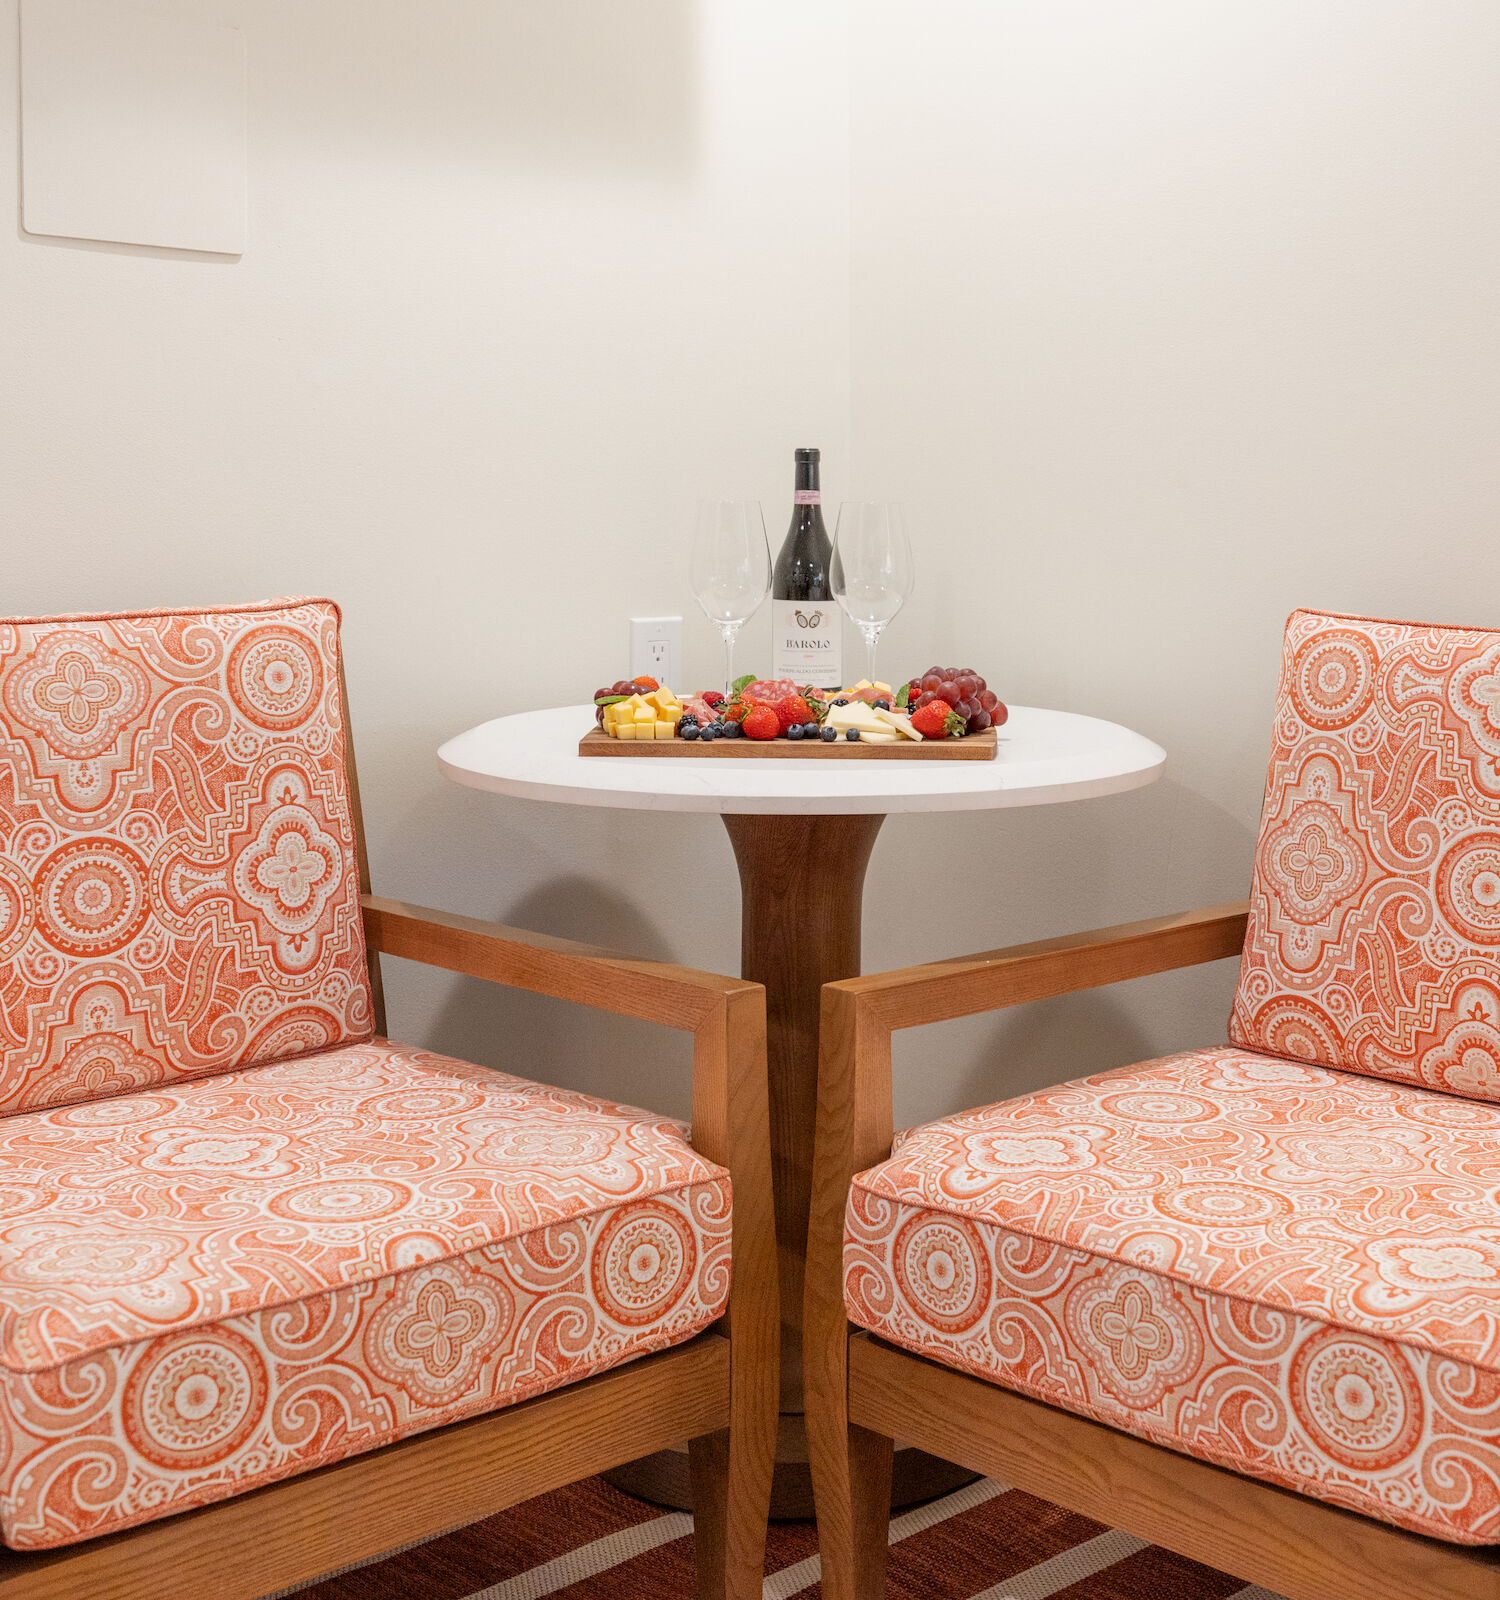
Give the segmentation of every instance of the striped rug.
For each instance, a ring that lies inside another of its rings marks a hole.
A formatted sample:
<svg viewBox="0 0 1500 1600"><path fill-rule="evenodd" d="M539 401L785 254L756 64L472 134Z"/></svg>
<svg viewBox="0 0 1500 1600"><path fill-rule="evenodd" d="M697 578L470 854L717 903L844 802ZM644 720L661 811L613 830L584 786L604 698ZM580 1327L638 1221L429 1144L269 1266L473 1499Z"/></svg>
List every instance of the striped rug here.
<svg viewBox="0 0 1500 1600"><path fill-rule="evenodd" d="M593 1479L525 1503L499 1516L294 1591L300 1600L693 1600L692 1517L660 1510ZM1254 1600L1281 1598L991 1480L983 1480L892 1519L888 1600ZM817 1600L821 1592L815 1530L809 1523L772 1524L763 1600Z"/></svg>

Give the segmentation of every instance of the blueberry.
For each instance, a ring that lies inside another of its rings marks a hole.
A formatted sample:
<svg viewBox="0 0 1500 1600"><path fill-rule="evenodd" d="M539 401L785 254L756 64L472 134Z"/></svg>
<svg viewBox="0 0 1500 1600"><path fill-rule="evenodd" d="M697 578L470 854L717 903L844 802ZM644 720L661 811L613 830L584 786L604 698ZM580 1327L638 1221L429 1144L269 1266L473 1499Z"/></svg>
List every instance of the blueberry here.
<svg viewBox="0 0 1500 1600"><path fill-rule="evenodd" d="M821 731L821 739L825 742L834 742L837 738L837 729L832 727L825 726Z"/></svg>
<svg viewBox="0 0 1500 1600"><path fill-rule="evenodd" d="M743 736L743 727L737 722L731 720L725 722L723 732L725 737L736 738Z"/></svg>
<svg viewBox="0 0 1500 1600"><path fill-rule="evenodd" d="M717 736L716 730L714 726L710 726L702 729L700 733L700 737L703 742L712 742Z"/></svg>
<svg viewBox="0 0 1500 1600"><path fill-rule="evenodd" d="M842 706L848 704L849 702L847 698L836 698L831 703L836 706Z"/></svg>
<svg viewBox="0 0 1500 1600"><path fill-rule="evenodd" d="M857 742L861 737L859 729L851 727L846 730L845 735L846 740L850 742Z"/></svg>
<svg viewBox="0 0 1500 1600"><path fill-rule="evenodd" d="M792 740L802 740L806 734L803 725L793 724L786 731L786 736Z"/></svg>
<svg viewBox="0 0 1500 1600"><path fill-rule="evenodd" d="M874 703L874 709L881 710L887 710L891 709L889 700L882 698L878 698Z"/></svg>
<svg viewBox="0 0 1500 1600"><path fill-rule="evenodd" d="M814 720L809 720L803 727L804 736L812 738L816 738L819 732L819 724Z"/></svg>
<svg viewBox="0 0 1500 1600"><path fill-rule="evenodd" d="M700 736L700 730L697 722L685 723L679 725L680 736L686 740L697 740Z"/></svg>

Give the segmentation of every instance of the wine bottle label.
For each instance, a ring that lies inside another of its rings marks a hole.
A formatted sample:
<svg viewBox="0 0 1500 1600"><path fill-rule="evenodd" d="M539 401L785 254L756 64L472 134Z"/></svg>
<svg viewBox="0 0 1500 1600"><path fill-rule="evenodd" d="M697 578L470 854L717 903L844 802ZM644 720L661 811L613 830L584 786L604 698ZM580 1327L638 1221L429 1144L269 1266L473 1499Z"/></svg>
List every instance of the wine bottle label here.
<svg viewBox="0 0 1500 1600"><path fill-rule="evenodd" d="M799 490L794 490L794 505L820 505L822 496L819 490Z"/></svg>
<svg viewBox="0 0 1500 1600"><path fill-rule="evenodd" d="M773 600L772 606L773 648L773 677L793 679L798 684L830 689L843 687L841 616L836 602Z"/></svg>

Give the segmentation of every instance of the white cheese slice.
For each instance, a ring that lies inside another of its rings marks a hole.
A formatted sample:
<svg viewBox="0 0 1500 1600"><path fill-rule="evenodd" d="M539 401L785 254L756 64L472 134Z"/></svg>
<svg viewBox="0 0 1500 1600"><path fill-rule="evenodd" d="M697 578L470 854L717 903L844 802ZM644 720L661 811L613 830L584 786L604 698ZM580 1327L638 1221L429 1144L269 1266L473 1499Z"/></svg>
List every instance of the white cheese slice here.
<svg viewBox="0 0 1500 1600"><path fill-rule="evenodd" d="M878 710L874 713L899 734L910 740L920 742L924 736L912 727L909 714L894 710Z"/></svg>
<svg viewBox="0 0 1500 1600"><path fill-rule="evenodd" d="M826 723L842 731L852 727L874 733L890 731L889 725L864 701L851 701L844 705L831 707Z"/></svg>

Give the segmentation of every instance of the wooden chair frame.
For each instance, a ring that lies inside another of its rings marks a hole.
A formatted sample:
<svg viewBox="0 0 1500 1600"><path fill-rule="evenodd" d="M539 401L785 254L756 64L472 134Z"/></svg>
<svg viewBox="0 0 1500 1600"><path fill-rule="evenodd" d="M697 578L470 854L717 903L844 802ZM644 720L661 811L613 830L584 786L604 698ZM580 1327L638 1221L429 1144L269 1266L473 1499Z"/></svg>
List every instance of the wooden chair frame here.
<svg viewBox="0 0 1500 1600"><path fill-rule="evenodd" d="M890 1156L893 1131L891 1041L893 1030L956 1018L1241 954L1248 908L1235 904L829 984L823 988L819 1099L804 1311L806 1407L825 1600L877 1600L884 1592L892 1446L898 1439L1296 1600L1500 1600L1500 1550L1444 1543L1209 1465L894 1347L848 1324L842 1294L843 1221L852 1176Z"/></svg>
<svg viewBox="0 0 1500 1600"><path fill-rule="evenodd" d="M691 1140L697 1151L730 1171L733 1185L731 1292L725 1316L695 1339L509 1407L418 1435L205 1507L47 1553L0 1552L0 1600L251 1600L496 1514L521 1501L688 1439L695 1508L696 1557L700 1600L760 1600L778 1407L779 1313L770 1163L764 989L755 983L617 954L593 946L379 898L370 893L364 831L351 746L348 767L377 1032L386 1031L379 957L396 957L686 1031L693 1035Z"/></svg>

